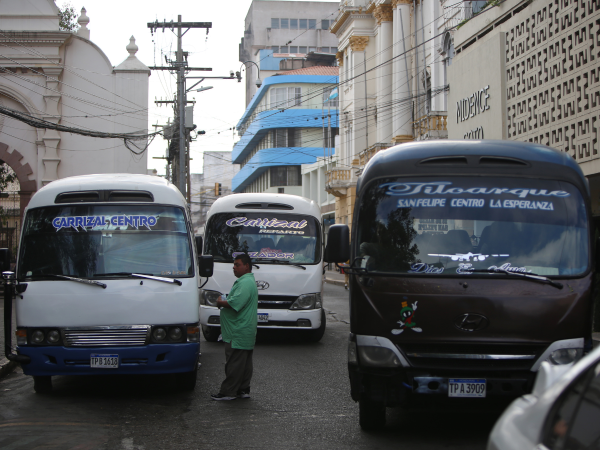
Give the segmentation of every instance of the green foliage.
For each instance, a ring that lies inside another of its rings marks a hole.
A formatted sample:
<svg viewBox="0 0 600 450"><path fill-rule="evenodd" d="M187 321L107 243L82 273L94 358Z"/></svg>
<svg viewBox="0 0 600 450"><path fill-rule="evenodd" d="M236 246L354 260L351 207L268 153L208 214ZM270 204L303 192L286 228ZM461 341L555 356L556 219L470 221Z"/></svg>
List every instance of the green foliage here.
<svg viewBox="0 0 600 450"><path fill-rule="evenodd" d="M7 164L0 160L0 192L4 192L9 184L17 180L17 176Z"/></svg>
<svg viewBox="0 0 600 450"><path fill-rule="evenodd" d="M77 20L77 15L74 6L69 3L63 3L61 7L59 7L59 29L63 31L71 31L75 32L79 27Z"/></svg>

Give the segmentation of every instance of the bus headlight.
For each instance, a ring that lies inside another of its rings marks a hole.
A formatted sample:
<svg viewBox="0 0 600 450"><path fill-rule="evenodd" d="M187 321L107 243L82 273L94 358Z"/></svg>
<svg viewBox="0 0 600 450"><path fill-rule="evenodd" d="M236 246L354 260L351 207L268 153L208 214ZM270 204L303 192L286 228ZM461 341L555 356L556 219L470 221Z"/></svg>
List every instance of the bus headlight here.
<svg viewBox="0 0 600 450"><path fill-rule="evenodd" d="M362 365L373 367L402 367L401 363L395 354L391 349L384 347L363 346L359 346L358 351L359 359Z"/></svg>
<svg viewBox="0 0 600 450"><path fill-rule="evenodd" d="M169 329L168 336L171 341L180 341L182 337L183 334L180 327L173 327Z"/></svg>
<svg viewBox="0 0 600 450"><path fill-rule="evenodd" d="M32 343L37 344L39 344L43 342L45 337L43 332L40 330L35 330L31 335L31 339Z"/></svg>
<svg viewBox="0 0 600 450"><path fill-rule="evenodd" d="M52 330L48 332L47 337L47 341L52 344L55 344L59 342L60 338L60 333L56 330Z"/></svg>
<svg viewBox="0 0 600 450"><path fill-rule="evenodd" d="M200 304L203 305L215 307L217 306L217 300L222 294L221 292L209 290L201 290L200 295Z"/></svg>
<svg viewBox="0 0 600 450"><path fill-rule="evenodd" d="M165 340L167 334L164 328L155 328L152 333L153 340L160 342L161 341Z"/></svg>
<svg viewBox="0 0 600 450"><path fill-rule="evenodd" d="M578 360L582 357L583 353L583 349L571 348L566 348L564 349L559 349L554 351L550 354L549 361L551 364L558 365L570 364Z"/></svg>
<svg viewBox="0 0 600 450"><path fill-rule="evenodd" d="M312 294L308 294L300 295L293 303L290 308L292 310L306 310L320 308L321 306L321 297L320 293L314 293Z"/></svg>

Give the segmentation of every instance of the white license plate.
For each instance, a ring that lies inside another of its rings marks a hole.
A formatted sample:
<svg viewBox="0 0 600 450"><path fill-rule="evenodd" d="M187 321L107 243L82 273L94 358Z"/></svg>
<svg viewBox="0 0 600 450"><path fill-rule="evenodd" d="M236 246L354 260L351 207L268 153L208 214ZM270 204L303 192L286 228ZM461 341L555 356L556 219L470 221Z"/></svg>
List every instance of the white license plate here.
<svg viewBox="0 0 600 450"><path fill-rule="evenodd" d="M448 397L455 397L482 398L486 397L486 379L449 379L448 386Z"/></svg>
<svg viewBox="0 0 600 450"><path fill-rule="evenodd" d="M119 356L116 354L90 354L90 368L118 368L119 364Z"/></svg>
<svg viewBox="0 0 600 450"><path fill-rule="evenodd" d="M258 313L258 322L261 323L261 322L263 323L268 322L269 314L267 313Z"/></svg>

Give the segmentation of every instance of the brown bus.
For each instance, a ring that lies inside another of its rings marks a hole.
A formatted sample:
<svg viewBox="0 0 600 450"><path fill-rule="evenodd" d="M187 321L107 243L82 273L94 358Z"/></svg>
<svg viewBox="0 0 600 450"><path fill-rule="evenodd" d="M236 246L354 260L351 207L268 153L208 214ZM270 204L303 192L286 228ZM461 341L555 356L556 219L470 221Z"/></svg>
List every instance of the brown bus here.
<svg viewBox="0 0 600 450"><path fill-rule="evenodd" d="M359 402L360 426L368 430L385 424L386 407L403 405L410 397L422 395L477 399L500 396L518 396L530 391L540 363L571 364L591 348L593 271L592 228L589 187L580 168L569 155L541 145L506 141L459 141L439 140L406 144L381 151L369 161L358 181L351 233L347 224L330 227L325 260L338 263L350 260L350 326L348 362L352 399Z"/></svg>

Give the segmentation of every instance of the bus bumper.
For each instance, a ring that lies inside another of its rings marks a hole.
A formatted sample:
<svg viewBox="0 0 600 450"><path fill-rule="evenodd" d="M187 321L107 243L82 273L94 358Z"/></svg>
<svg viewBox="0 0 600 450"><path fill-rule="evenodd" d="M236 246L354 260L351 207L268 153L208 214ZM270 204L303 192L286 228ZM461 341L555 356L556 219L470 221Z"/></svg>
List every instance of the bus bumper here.
<svg viewBox="0 0 600 450"><path fill-rule="evenodd" d="M269 309L258 308L259 321L256 328L263 329L316 329L321 328L322 308L307 310ZM200 324L206 326L220 326L220 312L218 308L201 305Z"/></svg>
<svg viewBox="0 0 600 450"><path fill-rule="evenodd" d="M132 347L102 347L72 348L57 346L34 347L30 346L17 346L18 354L30 356L31 360L30 364L22 364L23 374L35 376L112 374L160 374L192 372L198 363L200 343L180 343L178 344L156 344ZM118 368L90 368L90 354L118 355L119 359Z"/></svg>

